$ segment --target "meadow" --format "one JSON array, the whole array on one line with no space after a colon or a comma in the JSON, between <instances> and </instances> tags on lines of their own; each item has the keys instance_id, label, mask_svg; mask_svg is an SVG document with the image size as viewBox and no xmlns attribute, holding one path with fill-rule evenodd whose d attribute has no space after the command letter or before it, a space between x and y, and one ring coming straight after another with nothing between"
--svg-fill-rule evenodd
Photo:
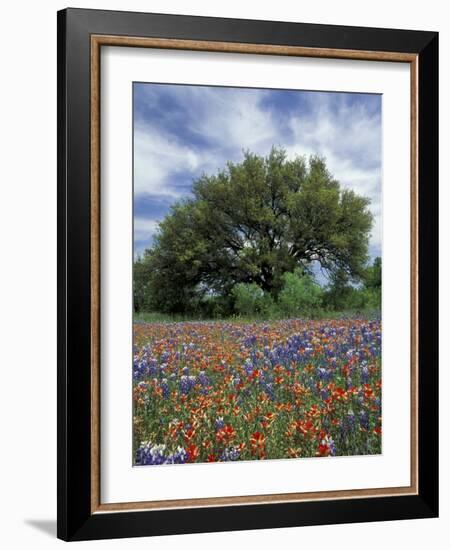
<instances>
[{"instance_id":1,"label":"meadow","mask_svg":"<svg viewBox=\"0 0 450 550\"><path fill-rule=\"evenodd\" d=\"M133 464L150 465L265 459L367 455L381 454L381 323L378 318L352 318L304 320L300 319L261 321L226 320L220 321L134 322L133 403Z\"/></svg>"}]
</instances>

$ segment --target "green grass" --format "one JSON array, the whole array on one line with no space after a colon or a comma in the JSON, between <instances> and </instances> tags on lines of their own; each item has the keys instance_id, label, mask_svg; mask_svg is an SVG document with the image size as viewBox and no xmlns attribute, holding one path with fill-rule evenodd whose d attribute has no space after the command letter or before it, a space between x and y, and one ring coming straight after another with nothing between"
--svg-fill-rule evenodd
<instances>
[{"instance_id":1,"label":"green grass","mask_svg":"<svg viewBox=\"0 0 450 550\"><path fill-rule=\"evenodd\" d=\"M139 312L134 314L134 322L141 323L165 323L197 321L228 321L248 323L248 322L267 321L286 319L286 314L261 315L243 316L236 315L225 317L220 317L210 318L198 316L177 314L168 314L157 312ZM363 310L329 311L323 310L317 310L313 316L299 316L299 318L312 319L321 319L364 318L371 319L381 317L381 311L372 309L365 309Z\"/></svg>"},{"instance_id":2,"label":"green grass","mask_svg":"<svg viewBox=\"0 0 450 550\"><path fill-rule=\"evenodd\" d=\"M151 323L174 322L179 322L197 320L199 319L194 317L184 315L168 314L157 312L140 312L138 313L134 313L134 321L137 322Z\"/></svg>"}]
</instances>

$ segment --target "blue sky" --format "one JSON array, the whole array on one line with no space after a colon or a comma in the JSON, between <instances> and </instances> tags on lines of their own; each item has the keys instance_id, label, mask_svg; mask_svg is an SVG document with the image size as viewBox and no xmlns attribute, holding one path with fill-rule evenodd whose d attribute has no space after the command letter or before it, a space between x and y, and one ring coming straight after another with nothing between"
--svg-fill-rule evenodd
<instances>
[{"instance_id":1,"label":"blue sky","mask_svg":"<svg viewBox=\"0 0 450 550\"><path fill-rule=\"evenodd\" d=\"M370 239L370 256L381 255L381 95L303 91L134 83L134 247L136 256L151 244L158 225L174 202L190 195L193 180L203 173L216 173L229 160L237 162L241 160L243 148L265 156L273 145L285 147L288 156L318 154L326 157L329 170L344 188L349 188L371 199L371 208L375 221Z\"/></svg>"}]
</instances>

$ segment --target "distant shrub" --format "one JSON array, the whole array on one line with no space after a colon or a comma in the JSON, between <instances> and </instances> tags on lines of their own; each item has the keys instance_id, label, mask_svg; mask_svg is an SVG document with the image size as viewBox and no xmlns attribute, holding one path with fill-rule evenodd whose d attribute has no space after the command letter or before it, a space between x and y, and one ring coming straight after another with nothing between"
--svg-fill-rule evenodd
<instances>
[{"instance_id":1,"label":"distant shrub","mask_svg":"<svg viewBox=\"0 0 450 550\"><path fill-rule=\"evenodd\" d=\"M217 319L229 317L233 314L233 308L232 301L229 297L225 297L218 295L207 295L201 300L200 305L200 310L202 318L208 318Z\"/></svg>"},{"instance_id":2,"label":"distant shrub","mask_svg":"<svg viewBox=\"0 0 450 550\"><path fill-rule=\"evenodd\" d=\"M365 288L360 290L363 295L363 299L364 305L366 309L381 309L381 288L377 289L378 288Z\"/></svg>"},{"instance_id":3,"label":"distant shrub","mask_svg":"<svg viewBox=\"0 0 450 550\"><path fill-rule=\"evenodd\" d=\"M274 307L274 304L271 295L265 292L255 283L237 283L232 290L232 295L234 299L234 308L237 314L244 316L269 315Z\"/></svg>"},{"instance_id":4,"label":"distant shrub","mask_svg":"<svg viewBox=\"0 0 450 550\"><path fill-rule=\"evenodd\" d=\"M290 317L297 316L313 317L321 312L321 308L323 296L323 292L320 286L314 281L312 277L299 271L283 274L283 286L278 298L278 307L284 314Z\"/></svg>"},{"instance_id":5,"label":"distant shrub","mask_svg":"<svg viewBox=\"0 0 450 550\"><path fill-rule=\"evenodd\" d=\"M347 286L342 288L330 287L324 292L324 303L328 309L335 311L353 311L376 310L381 308L381 289L373 289L362 287L358 288Z\"/></svg>"},{"instance_id":6,"label":"distant shrub","mask_svg":"<svg viewBox=\"0 0 450 550\"><path fill-rule=\"evenodd\" d=\"M350 281L348 275L342 272L336 272L332 277L330 283L324 290L324 298L323 303L326 309L333 311L352 311L359 312L369 310L381 310L382 278L382 261L380 257L376 257L370 265L366 267L359 281Z\"/></svg>"}]
</instances>

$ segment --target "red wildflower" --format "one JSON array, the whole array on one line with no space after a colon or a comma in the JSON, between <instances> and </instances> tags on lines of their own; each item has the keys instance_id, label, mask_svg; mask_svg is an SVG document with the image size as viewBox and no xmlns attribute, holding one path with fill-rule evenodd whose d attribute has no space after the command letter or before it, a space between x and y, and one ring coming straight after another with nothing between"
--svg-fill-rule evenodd
<instances>
[{"instance_id":1,"label":"red wildflower","mask_svg":"<svg viewBox=\"0 0 450 550\"><path fill-rule=\"evenodd\" d=\"M317 455L320 456L329 456L330 452L328 445L320 443L318 447Z\"/></svg>"},{"instance_id":2,"label":"red wildflower","mask_svg":"<svg viewBox=\"0 0 450 550\"><path fill-rule=\"evenodd\" d=\"M199 449L197 445L191 444L186 450L186 451L188 455L188 462L193 462L198 458L199 454Z\"/></svg>"},{"instance_id":3,"label":"red wildflower","mask_svg":"<svg viewBox=\"0 0 450 550\"><path fill-rule=\"evenodd\" d=\"M250 443L252 454L256 454L262 457L265 455L266 438L261 432L257 431L252 434L250 439Z\"/></svg>"},{"instance_id":4,"label":"red wildflower","mask_svg":"<svg viewBox=\"0 0 450 550\"><path fill-rule=\"evenodd\" d=\"M196 433L195 429L194 428L190 428L184 432L184 438L186 442L189 442L195 437Z\"/></svg>"},{"instance_id":5,"label":"red wildflower","mask_svg":"<svg viewBox=\"0 0 450 550\"><path fill-rule=\"evenodd\" d=\"M236 434L236 433L233 427L229 425L225 425L224 427L217 431L216 436L216 440L220 443L224 443L226 444L233 440Z\"/></svg>"}]
</instances>

